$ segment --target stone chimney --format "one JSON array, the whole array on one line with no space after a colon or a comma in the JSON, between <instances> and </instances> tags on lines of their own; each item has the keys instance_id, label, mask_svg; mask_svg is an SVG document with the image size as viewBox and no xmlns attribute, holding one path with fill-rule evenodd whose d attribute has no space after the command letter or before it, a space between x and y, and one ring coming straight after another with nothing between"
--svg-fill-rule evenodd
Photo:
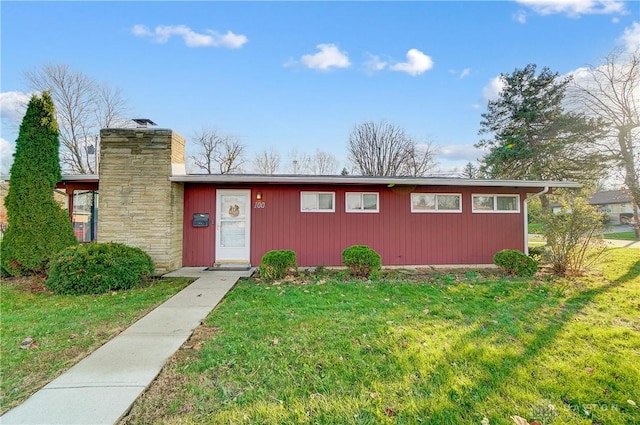
<instances>
[{"instance_id":1,"label":"stone chimney","mask_svg":"<svg viewBox=\"0 0 640 425\"><path fill-rule=\"evenodd\" d=\"M140 248L149 254L156 264L156 273L161 274L181 267L182 261L183 208L184 188L182 184L170 182L169 178L172 174L185 174L185 141L179 134L167 129L135 128L137 129L103 129L100 133L101 140L98 233L98 242L117 242Z\"/></svg>"}]
</instances>

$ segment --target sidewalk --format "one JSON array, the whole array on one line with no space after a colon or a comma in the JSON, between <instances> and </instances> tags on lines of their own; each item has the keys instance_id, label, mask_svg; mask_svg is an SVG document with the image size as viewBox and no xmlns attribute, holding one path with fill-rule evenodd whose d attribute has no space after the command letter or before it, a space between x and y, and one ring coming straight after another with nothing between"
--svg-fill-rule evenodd
<instances>
[{"instance_id":1,"label":"sidewalk","mask_svg":"<svg viewBox=\"0 0 640 425\"><path fill-rule=\"evenodd\" d=\"M620 247L640 249L640 241L626 240L622 240L608 239L607 240L605 236L604 241L607 246L614 247ZM542 236L534 234L529 234L529 242L536 242L540 241L544 242L544 238Z\"/></svg>"},{"instance_id":2,"label":"sidewalk","mask_svg":"<svg viewBox=\"0 0 640 425\"><path fill-rule=\"evenodd\" d=\"M114 424L128 411L134 402L156 377L166 362L190 336L194 330L216 306L241 277L251 276L252 271L205 271L201 268L183 268L164 276L171 277L197 277L197 280L164 303L37 392L23 403L0 417L0 424Z\"/></svg>"},{"instance_id":3,"label":"sidewalk","mask_svg":"<svg viewBox=\"0 0 640 425\"><path fill-rule=\"evenodd\" d=\"M640 249L640 241L622 240L606 239L605 237L605 243L609 246L616 247L620 247L633 248Z\"/></svg>"}]
</instances>

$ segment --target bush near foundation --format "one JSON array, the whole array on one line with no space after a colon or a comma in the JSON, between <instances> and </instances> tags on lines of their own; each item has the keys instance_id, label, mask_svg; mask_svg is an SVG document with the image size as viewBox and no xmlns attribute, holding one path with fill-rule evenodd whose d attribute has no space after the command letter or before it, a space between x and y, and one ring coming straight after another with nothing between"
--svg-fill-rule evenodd
<instances>
[{"instance_id":1,"label":"bush near foundation","mask_svg":"<svg viewBox=\"0 0 640 425\"><path fill-rule=\"evenodd\" d=\"M538 268L536 261L519 250L506 249L500 251L494 255L493 262L507 273L513 275L527 277L533 276L537 272Z\"/></svg>"},{"instance_id":2,"label":"bush near foundation","mask_svg":"<svg viewBox=\"0 0 640 425\"><path fill-rule=\"evenodd\" d=\"M291 250L273 250L264 254L261 260L261 263L259 268L260 272L260 276L264 279L269 280L279 279L285 276L291 268L297 268L297 260L296 253Z\"/></svg>"},{"instance_id":3,"label":"bush near foundation","mask_svg":"<svg viewBox=\"0 0 640 425\"><path fill-rule=\"evenodd\" d=\"M62 251L53 257L48 278L44 285L57 294L98 294L115 290L130 289L149 279L154 274L154 264L150 257L143 250L117 243L92 243L70 247Z\"/></svg>"},{"instance_id":4,"label":"bush near foundation","mask_svg":"<svg viewBox=\"0 0 640 425\"><path fill-rule=\"evenodd\" d=\"M381 256L376 251L365 245L353 245L353 246L346 248L342 253L343 264L348 267L352 276L359 277L370 278L380 272L381 268Z\"/></svg>"}]
</instances>

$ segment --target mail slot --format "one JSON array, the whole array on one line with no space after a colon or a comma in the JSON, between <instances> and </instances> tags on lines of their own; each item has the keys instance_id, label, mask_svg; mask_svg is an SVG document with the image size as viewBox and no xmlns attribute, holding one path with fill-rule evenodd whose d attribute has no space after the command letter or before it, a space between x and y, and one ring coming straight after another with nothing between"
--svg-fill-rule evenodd
<instances>
[{"instance_id":1,"label":"mail slot","mask_svg":"<svg viewBox=\"0 0 640 425\"><path fill-rule=\"evenodd\" d=\"M192 226L195 227L208 227L209 225L209 213L194 213L193 215Z\"/></svg>"}]
</instances>

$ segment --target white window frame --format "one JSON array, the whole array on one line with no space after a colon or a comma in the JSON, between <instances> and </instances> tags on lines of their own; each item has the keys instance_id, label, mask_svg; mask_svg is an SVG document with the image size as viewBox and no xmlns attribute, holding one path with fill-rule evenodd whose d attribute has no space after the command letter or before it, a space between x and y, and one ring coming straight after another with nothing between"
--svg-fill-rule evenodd
<instances>
[{"instance_id":1,"label":"white window frame","mask_svg":"<svg viewBox=\"0 0 640 425\"><path fill-rule=\"evenodd\" d=\"M300 191L300 211L303 213L315 212L326 213L331 213L335 212L335 192L317 191ZM319 209L319 194L327 194L332 196L332 209ZM304 195L316 195L316 209L303 209L303 199Z\"/></svg>"},{"instance_id":2,"label":"white window frame","mask_svg":"<svg viewBox=\"0 0 640 425\"><path fill-rule=\"evenodd\" d=\"M472 213L499 213L514 214L520 213L520 194L472 194ZM475 207L474 198L479 196L486 197L493 197L493 210L476 209ZM516 210L498 210L498 201L497 203L499 197L505 197L516 198Z\"/></svg>"},{"instance_id":3,"label":"white window frame","mask_svg":"<svg viewBox=\"0 0 640 425\"><path fill-rule=\"evenodd\" d=\"M380 201L379 192L345 192L345 213L379 213L380 207ZM360 195L362 208L360 209L349 209L348 200L348 196L353 194ZM376 195L376 209L364 209L364 195Z\"/></svg>"},{"instance_id":4,"label":"white window frame","mask_svg":"<svg viewBox=\"0 0 640 425\"><path fill-rule=\"evenodd\" d=\"M462 193L411 193L410 199L411 213L462 213ZM435 209L415 209L413 199L414 199L414 195L418 196L423 195L435 195ZM442 210L438 209L438 196L444 196L458 196L459 200L459 209L455 210L449 209L444 209Z\"/></svg>"}]
</instances>

